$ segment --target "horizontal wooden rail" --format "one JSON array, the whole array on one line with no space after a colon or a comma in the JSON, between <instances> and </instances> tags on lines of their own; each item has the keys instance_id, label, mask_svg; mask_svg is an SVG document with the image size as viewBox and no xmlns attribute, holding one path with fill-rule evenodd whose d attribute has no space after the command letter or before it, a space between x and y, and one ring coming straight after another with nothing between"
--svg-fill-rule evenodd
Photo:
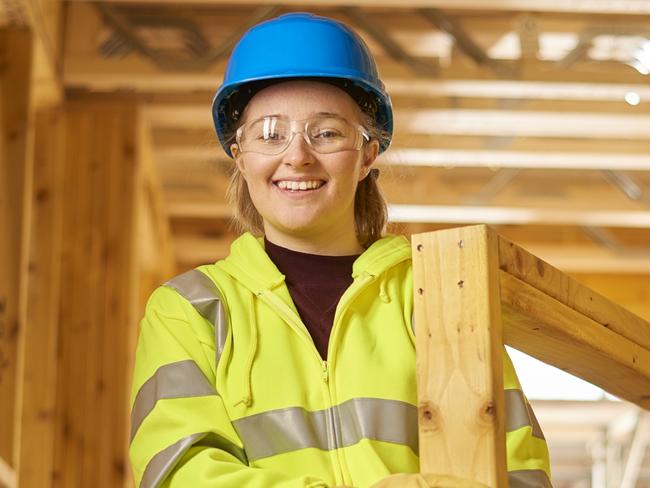
<instances>
[{"instance_id":1,"label":"horizontal wooden rail","mask_svg":"<svg viewBox=\"0 0 650 488\"><path fill-rule=\"evenodd\" d=\"M592 383L617 396L650 410L650 323L644 320L578 282L516 245L499 236L499 276L504 342L530 355Z\"/></svg>"},{"instance_id":2,"label":"horizontal wooden rail","mask_svg":"<svg viewBox=\"0 0 650 488\"><path fill-rule=\"evenodd\" d=\"M17 485L16 474L13 468L0 456L0 487L7 488L15 488Z\"/></svg>"}]
</instances>

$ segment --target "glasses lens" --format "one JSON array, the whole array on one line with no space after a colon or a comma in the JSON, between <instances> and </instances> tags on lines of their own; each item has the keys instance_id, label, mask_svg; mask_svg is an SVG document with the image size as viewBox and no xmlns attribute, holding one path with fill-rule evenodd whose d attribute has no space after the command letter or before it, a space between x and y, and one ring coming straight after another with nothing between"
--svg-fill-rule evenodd
<instances>
[{"instance_id":1,"label":"glasses lens","mask_svg":"<svg viewBox=\"0 0 650 488\"><path fill-rule=\"evenodd\" d=\"M344 119L336 117L318 117L309 120L307 124L307 131L308 137L313 148L317 151L323 153L328 153L352 149L354 149L358 135L357 129Z\"/></svg>"},{"instance_id":2,"label":"glasses lens","mask_svg":"<svg viewBox=\"0 0 650 488\"><path fill-rule=\"evenodd\" d=\"M290 137L290 129L288 121L275 117L266 117L242 126L239 142L243 151L255 152L266 154L277 154L283 151Z\"/></svg>"}]
</instances>

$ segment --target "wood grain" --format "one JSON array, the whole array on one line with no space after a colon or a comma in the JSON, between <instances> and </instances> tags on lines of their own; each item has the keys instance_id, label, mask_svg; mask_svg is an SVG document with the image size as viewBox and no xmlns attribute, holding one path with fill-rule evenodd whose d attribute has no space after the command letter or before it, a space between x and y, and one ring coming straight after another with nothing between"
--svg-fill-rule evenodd
<instances>
[{"instance_id":1,"label":"wood grain","mask_svg":"<svg viewBox=\"0 0 650 488\"><path fill-rule=\"evenodd\" d=\"M0 457L12 466L16 466L16 399L20 396L17 365L25 320L26 303L27 251L26 246L29 234L31 169L31 111L30 107L32 38L27 29L0 29L0 233L0 400Z\"/></svg>"},{"instance_id":2,"label":"wood grain","mask_svg":"<svg viewBox=\"0 0 650 488\"><path fill-rule=\"evenodd\" d=\"M526 353L594 384L611 393L645 408L650 408L650 351L639 344L623 336L574 309L507 273L500 270L500 290L503 315L504 339L506 343ZM600 298L599 303L604 307L608 302Z\"/></svg>"},{"instance_id":3,"label":"wood grain","mask_svg":"<svg viewBox=\"0 0 650 488\"><path fill-rule=\"evenodd\" d=\"M64 125L61 109L39 110L35 118L34 182L32 194L32 211L31 236L29 248L28 301L23 353L20 363L20 379L22 386L21 410L19 414L20 432L18 478L21 486L51 486L53 475L57 368L58 364L58 339L61 244L62 220L63 147Z\"/></svg>"},{"instance_id":4,"label":"wood grain","mask_svg":"<svg viewBox=\"0 0 650 488\"><path fill-rule=\"evenodd\" d=\"M507 487L506 471L502 361L502 345L497 260L497 235L486 226L474 226L416 235L412 238L413 251L419 416L420 464L422 472L449 474L478 481L492 487Z\"/></svg>"},{"instance_id":5,"label":"wood grain","mask_svg":"<svg viewBox=\"0 0 650 488\"><path fill-rule=\"evenodd\" d=\"M620 335L642 346L646 349L650 349L650 324L636 315L578 282L559 270L513 243L501 237L499 237L499 268L587 317L605 326Z\"/></svg>"}]
</instances>

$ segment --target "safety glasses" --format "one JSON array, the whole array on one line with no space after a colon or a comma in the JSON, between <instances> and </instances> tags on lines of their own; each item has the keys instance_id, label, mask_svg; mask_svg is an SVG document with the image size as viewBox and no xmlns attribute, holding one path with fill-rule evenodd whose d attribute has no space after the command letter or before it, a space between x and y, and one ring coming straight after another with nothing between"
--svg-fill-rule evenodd
<instances>
[{"instance_id":1,"label":"safety glasses","mask_svg":"<svg viewBox=\"0 0 650 488\"><path fill-rule=\"evenodd\" d=\"M317 153L326 154L349 150L360 150L364 141L369 141L370 137L362 125L352 123L344 118L334 115L319 115L302 120L292 120L278 116L266 116L240 126L236 133L236 140L240 153L252 152L267 155L278 155L288 148L296 134L301 134L308 145Z\"/></svg>"}]
</instances>

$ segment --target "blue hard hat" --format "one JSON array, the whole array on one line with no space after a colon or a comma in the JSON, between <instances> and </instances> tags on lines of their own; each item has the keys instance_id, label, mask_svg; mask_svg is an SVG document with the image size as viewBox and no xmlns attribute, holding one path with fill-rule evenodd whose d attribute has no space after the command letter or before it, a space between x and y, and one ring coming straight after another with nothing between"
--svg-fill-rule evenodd
<instances>
[{"instance_id":1,"label":"blue hard hat","mask_svg":"<svg viewBox=\"0 0 650 488\"><path fill-rule=\"evenodd\" d=\"M226 153L231 156L228 137L232 134L234 127L245 106L255 93L265 87L277 82L292 79L312 79L333 84L347 92L364 110L375 118L378 127L390 137L380 141L379 153L387 149L393 129L393 118L390 98L379 78L375 62L367 46L359 36L341 22L307 13L290 13L261 23L248 30L237 43L228 62L223 83L212 101L212 115L217 135Z\"/></svg>"}]
</instances>

